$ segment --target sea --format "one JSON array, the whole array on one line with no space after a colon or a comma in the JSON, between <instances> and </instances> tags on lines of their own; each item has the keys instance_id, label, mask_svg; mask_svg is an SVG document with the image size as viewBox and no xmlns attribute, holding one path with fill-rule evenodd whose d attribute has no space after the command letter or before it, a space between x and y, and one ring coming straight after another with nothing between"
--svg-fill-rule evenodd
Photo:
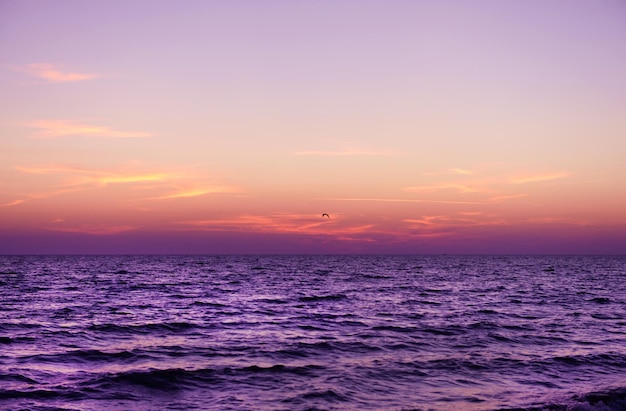
<instances>
[{"instance_id":1,"label":"sea","mask_svg":"<svg viewBox=\"0 0 626 411\"><path fill-rule=\"evenodd\" d=\"M0 256L0 410L80 411L85 410L369 410L540 411L626 410L626 256L460 256L290 255L74 256Z\"/></svg>"}]
</instances>

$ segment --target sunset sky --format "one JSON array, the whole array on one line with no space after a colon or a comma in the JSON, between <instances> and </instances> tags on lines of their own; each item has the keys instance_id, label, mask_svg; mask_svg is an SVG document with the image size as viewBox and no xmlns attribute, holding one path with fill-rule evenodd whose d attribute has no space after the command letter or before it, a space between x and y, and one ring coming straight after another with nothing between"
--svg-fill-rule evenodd
<instances>
[{"instance_id":1,"label":"sunset sky","mask_svg":"<svg viewBox=\"0 0 626 411\"><path fill-rule=\"evenodd\" d=\"M626 2L618 0L433 1L164 1L0 0L0 253L507 253L626 254Z\"/></svg>"}]
</instances>

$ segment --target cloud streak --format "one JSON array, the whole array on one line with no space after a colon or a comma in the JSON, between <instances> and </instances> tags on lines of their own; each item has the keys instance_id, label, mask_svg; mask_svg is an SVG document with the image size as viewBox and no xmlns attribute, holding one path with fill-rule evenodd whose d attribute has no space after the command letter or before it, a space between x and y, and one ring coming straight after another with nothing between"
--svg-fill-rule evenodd
<instances>
[{"instance_id":1,"label":"cloud streak","mask_svg":"<svg viewBox=\"0 0 626 411\"><path fill-rule=\"evenodd\" d=\"M47 230L52 231L74 233L88 234L95 235L113 235L118 234L124 232L131 231L135 230L139 228L138 226L124 225L99 225L83 224L75 227L67 226L56 226L47 227Z\"/></svg>"},{"instance_id":2,"label":"cloud streak","mask_svg":"<svg viewBox=\"0 0 626 411\"><path fill-rule=\"evenodd\" d=\"M105 138L113 138L117 139L124 138L142 138L154 136L152 133L144 132L136 132L116 130L105 126L88 125L83 123L63 120L49 120L45 121L39 121L28 124L27 126L39 130L33 135L38 138L48 139L68 137L82 137Z\"/></svg>"},{"instance_id":3,"label":"cloud streak","mask_svg":"<svg viewBox=\"0 0 626 411\"><path fill-rule=\"evenodd\" d=\"M234 193L240 191L232 187L215 185L216 186L205 187L201 188L183 189L161 196L149 198L155 200L162 200L184 198L190 198L203 196L211 194L215 194Z\"/></svg>"},{"instance_id":4,"label":"cloud streak","mask_svg":"<svg viewBox=\"0 0 626 411\"><path fill-rule=\"evenodd\" d=\"M475 204L497 203L519 198L528 197L529 193L519 193L518 185L534 184L568 177L571 174L565 171L517 177L491 175L493 176L482 176L467 170L455 168L436 173L426 173L426 175L447 174L458 174L463 176L461 178L449 179L419 186L413 186L405 187L403 191L419 194L423 197L428 197L433 194L444 195L454 192L465 195L472 195ZM436 202L439 200L428 198L423 198L415 201L424 202Z\"/></svg>"},{"instance_id":5,"label":"cloud streak","mask_svg":"<svg viewBox=\"0 0 626 411\"><path fill-rule=\"evenodd\" d=\"M486 201L463 201L427 199L416 199L394 198L350 198L331 197L327 198L320 198L320 200L337 201L342 201L357 202L361 201L366 202L387 202L410 203L429 203L452 204L461 204L470 205L475 204L486 204Z\"/></svg>"},{"instance_id":6,"label":"cloud streak","mask_svg":"<svg viewBox=\"0 0 626 411\"><path fill-rule=\"evenodd\" d=\"M72 176L62 185L67 186L91 185L96 186L105 186L112 184L139 183L144 182L158 182L176 178L177 174L166 172L145 172L141 173L129 171L114 171L91 169L87 169L58 165L59 166L35 167L16 167L16 169L25 173L33 174L54 175L62 174Z\"/></svg>"},{"instance_id":7,"label":"cloud streak","mask_svg":"<svg viewBox=\"0 0 626 411\"><path fill-rule=\"evenodd\" d=\"M421 186L416 186L404 188L407 192L426 192L428 193L445 190L453 190L462 193L469 193L484 192L487 190L477 187L472 187L468 185L453 183L445 183L441 184L436 184Z\"/></svg>"},{"instance_id":8,"label":"cloud streak","mask_svg":"<svg viewBox=\"0 0 626 411\"><path fill-rule=\"evenodd\" d=\"M23 196L23 197L4 204L0 204L0 207L10 207L19 205L28 202L32 200L43 199L55 196L72 192L84 190L81 188L75 188L73 189L64 189L52 191L44 193L38 193L30 194Z\"/></svg>"},{"instance_id":9,"label":"cloud streak","mask_svg":"<svg viewBox=\"0 0 626 411\"><path fill-rule=\"evenodd\" d=\"M313 150L306 151L298 151L293 153L294 155L301 156L396 156L400 154L392 152L385 151L363 150L349 150L335 151Z\"/></svg>"},{"instance_id":10,"label":"cloud streak","mask_svg":"<svg viewBox=\"0 0 626 411\"><path fill-rule=\"evenodd\" d=\"M426 175L451 175L449 174L456 175L473 175L476 173L473 171L461 168L447 168L437 172L427 172L423 174Z\"/></svg>"},{"instance_id":11,"label":"cloud streak","mask_svg":"<svg viewBox=\"0 0 626 411\"><path fill-rule=\"evenodd\" d=\"M232 230L264 232L302 233L321 232L315 228L328 224L329 220L321 220L319 217L306 214L288 214L255 215L242 215L231 218L179 221L178 224L191 227L213 231L228 231Z\"/></svg>"},{"instance_id":12,"label":"cloud streak","mask_svg":"<svg viewBox=\"0 0 626 411\"><path fill-rule=\"evenodd\" d=\"M58 178L56 189L45 193L24 194L19 198L4 204L0 204L1 207L15 206L36 199L41 199L75 191L102 189L111 186L127 186L124 190L127 198L135 201L162 200L199 197L214 194L223 194L241 192L236 187L211 183L206 181L206 178L184 170L151 170L122 167L114 169L93 169L62 165L51 165L47 166L28 166L15 167L19 172Z\"/></svg>"},{"instance_id":13,"label":"cloud streak","mask_svg":"<svg viewBox=\"0 0 626 411\"><path fill-rule=\"evenodd\" d=\"M99 74L89 73L85 73L66 71L51 63L34 63L14 68L14 70L45 81L49 83L56 83L77 82L95 79L99 77Z\"/></svg>"},{"instance_id":14,"label":"cloud streak","mask_svg":"<svg viewBox=\"0 0 626 411\"><path fill-rule=\"evenodd\" d=\"M511 183L516 184L520 184L533 183L553 180L557 179L561 179L569 176L571 174L567 172L560 172L558 173L542 175L536 175L516 178L510 179Z\"/></svg>"},{"instance_id":15,"label":"cloud streak","mask_svg":"<svg viewBox=\"0 0 626 411\"><path fill-rule=\"evenodd\" d=\"M266 215L240 215L227 218L179 221L177 223L182 230L219 232L220 231L229 231L280 234L292 234L314 236L321 238L330 238L345 241L373 241L373 237L382 232L373 223L350 222L334 215L332 220L322 219L318 215L302 214L275 213Z\"/></svg>"}]
</instances>

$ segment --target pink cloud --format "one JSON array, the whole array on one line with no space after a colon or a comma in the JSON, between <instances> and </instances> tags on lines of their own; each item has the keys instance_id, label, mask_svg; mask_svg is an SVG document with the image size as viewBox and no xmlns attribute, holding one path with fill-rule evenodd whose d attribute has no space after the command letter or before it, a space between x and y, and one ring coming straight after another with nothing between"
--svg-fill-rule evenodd
<instances>
[{"instance_id":1,"label":"pink cloud","mask_svg":"<svg viewBox=\"0 0 626 411\"><path fill-rule=\"evenodd\" d=\"M62 120L46 120L30 123L27 127L38 129L34 137L43 138L55 138L79 136L80 137L115 138L136 138L151 137L153 134L146 132L136 132L115 130L109 127L103 126L90 125L77 122Z\"/></svg>"},{"instance_id":2,"label":"pink cloud","mask_svg":"<svg viewBox=\"0 0 626 411\"><path fill-rule=\"evenodd\" d=\"M99 225L83 224L78 226L60 226L48 227L47 229L51 231L55 231L75 233L80 233L96 235L112 235L134 230L140 228L136 226L124 225Z\"/></svg>"},{"instance_id":3,"label":"pink cloud","mask_svg":"<svg viewBox=\"0 0 626 411\"><path fill-rule=\"evenodd\" d=\"M99 77L99 75L92 73L83 73L66 71L62 70L52 63L34 63L15 68L15 70L51 83L72 82L84 81L93 79Z\"/></svg>"},{"instance_id":4,"label":"pink cloud","mask_svg":"<svg viewBox=\"0 0 626 411\"><path fill-rule=\"evenodd\" d=\"M511 183L516 184L522 184L547 181L564 178L570 175L568 172L560 172L558 173L536 175L521 177L511 179Z\"/></svg>"},{"instance_id":5,"label":"pink cloud","mask_svg":"<svg viewBox=\"0 0 626 411\"><path fill-rule=\"evenodd\" d=\"M348 149L350 150L332 151L317 150L301 151L296 152L293 154L300 156L394 156L399 154L391 152L385 151L363 150L356 150Z\"/></svg>"}]
</instances>

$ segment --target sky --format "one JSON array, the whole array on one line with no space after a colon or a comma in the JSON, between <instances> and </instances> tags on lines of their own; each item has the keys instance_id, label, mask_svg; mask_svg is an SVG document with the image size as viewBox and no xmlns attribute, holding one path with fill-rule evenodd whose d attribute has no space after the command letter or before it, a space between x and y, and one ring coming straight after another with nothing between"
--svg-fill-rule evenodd
<instances>
[{"instance_id":1,"label":"sky","mask_svg":"<svg viewBox=\"0 0 626 411\"><path fill-rule=\"evenodd\" d=\"M0 254L271 253L532 254L626 254L626 2L619 0L577 0L251 1L0 0Z\"/></svg>"}]
</instances>

